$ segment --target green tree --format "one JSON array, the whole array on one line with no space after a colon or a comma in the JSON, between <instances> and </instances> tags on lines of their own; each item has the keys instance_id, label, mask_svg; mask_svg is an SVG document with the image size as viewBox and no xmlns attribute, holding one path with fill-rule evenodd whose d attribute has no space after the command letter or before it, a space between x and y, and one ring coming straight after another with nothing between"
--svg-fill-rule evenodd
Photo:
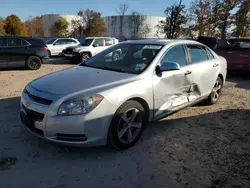
<instances>
[{"instance_id":1,"label":"green tree","mask_svg":"<svg viewBox=\"0 0 250 188\"><path fill-rule=\"evenodd\" d=\"M60 17L58 21L54 23L53 28L52 26L51 31L52 35L57 36L58 36L62 37L67 35L68 34L67 31L69 23L67 21L64 17Z\"/></svg>"},{"instance_id":2,"label":"green tree","mask_svg":"<svg viewBox=\"0 0 250 188\"><path fill-rule=\"evenodd\" d=\"M83 32L86 37L96 36L96 37L100 36L104 36L106 31L106 27L104 21L101 17L101 13L97 12L88 9L84 11L84 13L83 18L85 27L83 28Z\"/></svg>"},{"instance_id":3,"label":"green tree","mask_svg":"<svg viewBox=\"0 0 250 188\"><path fill-rule=\"evenodd\" d=\"M22 31L23 27L21 21L18 16L17 16L13 14L11 15L10 15L6 18L4 26L3 26L6 33L6 34L13 35L20 35Z\"/></svg>"},{"instance_id":4,"label":"green tree","mask_svg":"<svg viewBox=\"0 0 250 188\"><path fill-rule=\"evenodd\" d=\"M250 0L246 0L241 3L239 8L235 15L235 27L236 25L235 31L235 35L239 37L245 37L249 36L250 28Z\"/></svg>"}]
</instances>

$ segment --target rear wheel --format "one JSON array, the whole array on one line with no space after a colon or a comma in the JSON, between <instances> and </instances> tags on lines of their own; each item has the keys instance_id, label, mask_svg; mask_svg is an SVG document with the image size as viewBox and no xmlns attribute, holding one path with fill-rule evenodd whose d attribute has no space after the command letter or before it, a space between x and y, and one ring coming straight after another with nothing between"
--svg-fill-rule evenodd
<instances>
[{"instance_id":1,"label":"rear wheel","mask_svg":"<svg viewBox=\"0 0 250 188\"><path fill-rule=\"evenodd\" d=\"M81 62L83 62L87 61L90 57L91 56L87 53L82 53L81 56Z\"/></svg>"},{"instance_id":2,"label":"rear wheel","mask_svg":"<svg viewBox=\"0 0 250 188\"><path fill-rule=\"evenodd\" d=\"M212 91L207 100L207 102L209 105L213 105L213 104L217 103L218 100L221 94L222 86L223 86L223 82L221 78L219 77L218 77L215 84L213 89L212 90Z\"/></svg>"},{"instance_id":3,"label":"rear wheel","mask_svg":"<svg viewBox=\"0 0 250 188\"><path fill-rule=\"evenodd\" d=\"M26 68L30 69L31 70L36 70L40 68L42 63L41 59L39 57L35 56L30 56L26 61Z\"/></svg>"},{"instance_id":4,"label":"rear wheel","mask_svg":"<svg viewBox=\"0 0 250 188\"><path fill-rule=\"evenodd\" d=\"M147 122L147 119L145 111L143 107L139 102L131 100L126 102L118 109L113 118L110 126L108 140L108 144L114 148L119 149L119 150L126 149L134 145L139 139L143 131L143 129Z\"/></svg>"}]
</instances>

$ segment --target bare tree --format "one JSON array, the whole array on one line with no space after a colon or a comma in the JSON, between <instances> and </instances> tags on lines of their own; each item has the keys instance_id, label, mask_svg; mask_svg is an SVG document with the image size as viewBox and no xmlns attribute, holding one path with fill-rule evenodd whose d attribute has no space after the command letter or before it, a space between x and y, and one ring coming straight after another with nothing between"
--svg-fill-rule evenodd
<instances>
[{"instance_id":1,"label":"bare tree","mask_svg":"<svg viewBox=\"0 0 250 188\"><path fill-rule=\"evenodd\" d=\"M146 20L145 16L142 15L138 12L134 12L136 11L132 12L132 20L131 18L133 30L133 37L139 37L140 29L144 26L145 18Z\"/></svg>"},{"instance_id":2,"label":"bare tree","mask_svg":"<svg viewBox=\"0 0 250 188\"><path fill-rule=\"evenodd\" d=\"M116 10L116 11L120 16L120 27L119 25L120 32L120 36L123 36L123 31L124 21L124 17L129 8L128 4L124 3L125 4L120 4Z\"/></svg>"},{"instance_id":3,"label":"bare tree","mask_svg":"<svg viewBox=\"0 0 250 188\"><path fill-rule=\"evenodd\" d=\"M147 38L149 33L151 32L151 29L149 24L144 24L142 28L141 29L141 34L143 38Z\"/></svg>"}]
</instances>

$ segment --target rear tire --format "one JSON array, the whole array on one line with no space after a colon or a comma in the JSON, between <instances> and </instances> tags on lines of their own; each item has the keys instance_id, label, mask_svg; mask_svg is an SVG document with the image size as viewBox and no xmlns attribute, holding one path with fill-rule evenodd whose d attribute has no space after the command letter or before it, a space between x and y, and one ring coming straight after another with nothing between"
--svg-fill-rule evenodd
<instances>
[{"instance_id":1,"label":"rear tire","mask_svg":"<svg viewBox=\"0 0 250 188\"><path fill-rule=\"evenodd\" d=\"M118 150L121 150L126 149L134 145L140 138L142 134L144 128L147 123L147 122L148 117L146 117L145 109L143 107L139 102L132 100L124 103L116 112L111 122L109 130L108 139L108 145Z\"/></svg>"},{"instance_id":2,"label":"rear tire","mask_svg":"<svg viewBox=\"0 0 250 188\"><path fill-rule=\"evenodd\" d=\"M219 99L221 94L223 83L222 79L219 77L218 77L215 84L213 89L206 102L207 102L208 105L212 105L216 103L217 103L217 102Z\"/></svg>"},{"instance_id":3,"label":"rear tire","mask_svg":"<svg viewBox=\"0 0 250 188\"><path fill-rule=\"evenodd\" d=\"M41 67L42 63L41 59L39 57L35 56L30 56L26 61L26 68L30 70L37 70Z\"/></svg>"}]
</instances>

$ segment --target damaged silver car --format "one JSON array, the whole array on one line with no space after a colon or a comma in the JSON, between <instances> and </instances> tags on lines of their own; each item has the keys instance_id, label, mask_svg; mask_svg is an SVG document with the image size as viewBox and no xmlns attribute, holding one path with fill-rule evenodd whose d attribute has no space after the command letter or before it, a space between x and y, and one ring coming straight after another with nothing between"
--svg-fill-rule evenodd
<instances>
[{"instance_id":1,"label":"damaged silver car","mask_svg":"<svg viewBox=\"0 0 250 188\"><path fill-rule=\"evenodd\" d=\"M21 99L21 119L31 132L44 139L53 142L77 146L90 146L109 145L118 149L125 149L130 147L138 141L146 124L152 121L158 120L184 108L205 100L210 104L215 104L220 97L222 88L225 82L227 70L227 63L225 59L219 56L206 46L197 42L188 40L149 40L125 41L109 48L77 66L44 76L34 80L25 87ZM111 58L114 52L120 52L119 58Z\"/></svg>"}]
</instances>

